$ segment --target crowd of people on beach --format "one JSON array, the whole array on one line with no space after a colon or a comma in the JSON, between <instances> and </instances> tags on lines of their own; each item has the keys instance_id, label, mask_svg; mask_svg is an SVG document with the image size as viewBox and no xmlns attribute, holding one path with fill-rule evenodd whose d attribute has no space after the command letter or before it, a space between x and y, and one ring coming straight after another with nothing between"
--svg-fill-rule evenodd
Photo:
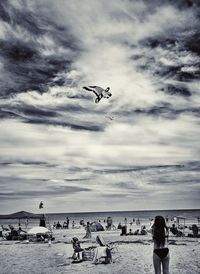
<instances>
[{"instance_id":1,"label":"crowd of people on beach","mask_svg":"<svg viewBox=\"0 0 200 274\"><path fill-rule=\"evenodd\" d=\"M128 222L127 217L124 218L123 222L119 222L117 226L114 225L111 217L107 217L107 219L100 220L91 222L87 221L86 223L83 218L78 222L74 220L70 220L68 216L62 223L59 221L54 221L52 226L48 225L52 229L78 229L84 227L86 231L86 235L82 238L91 238L91 232L98 231L94 229L96 224L101 225L99 231L107 230L107 231L112 230L121 230L120 236L131 235L146 235L151 232L151 228L153 224L154 220L153 218L149 218L150 224L149 222L148 229L146 225L142 225L140 218L132 219ZM179 237L183 236L194 237L199 237L200 218L197 218L198 222L189 226L179 224L179 222L176 217L169 219L168 215L165 220L167 226L172 235ZM27 232L21 228L21 224L19 221L17 229L11 224L6 227L2 224L1 227L0 233L3 231L10 231L13 237L18 236L22 234ZM40 217L40 226L46 226L45 216ZM24 225L26 230L28 227L29 219L26 219ZM138 228L133 231L132 227L134 225ZM187 229L187 233L185 233L185 229ZM128 229L129 226L129 231Z\"/></svg>"},{"instance_id":2,"label":"crowd of people on beach","mask_svg":"<svg viewBox=\"0 0 200 274\"><path fill-rule=\"evenodd\" d=\"M153 261L155 272L157 274L161 274L161 266L162 264L163 274L169 274L169 259L168 238L170 233L176 237L186 237L185 230L189 231L186 236L191 237L200 237L199 230L199 218L197 224L193 224L189 226L181 225L176 217L169 220L169 217L156 216L154 219L150 217L148 227L142 223L140 219L133 218L131 221L126 218L116 226L114 225L111 217L108 217L101 222L101 220L90 222L85 222L82 218L78 223L78 227L75 220L70 220L67 216L63 223L59 221L53 223L52 229L71 229L83 227L85 230L85 235L81 238L86 239L91 239L93 231L114 230L121 231L120 236L145 235L151 234L153 241ZM85 248L81 248L81 243L77 237L72 238L73 255L72 256L72 263L79 263L85 260L89 260L96 264L101 263L107 264L112 262L112 254L115 247L106 243L102 235L96 235L96 242L97 245ZM7 240L27 240L27 231L22 229L19 222L17 230L12 224L7 227L1 225L0 237L1 235ZM37 233L36 241L41 241L48 242L48 234ZM40 220L39 226L47 227L44 214ZM29 225L26 221L25 228ZM133 231L133 226L137 228Z\"/></svg>"},{"instance_id":3,"label":"crowd of people on beach","mask_svg":"<svg viewBox=\"0 0 200 274\"><path fill-rule=\"evenodd\" d=\"M24 240L26 239L26 235L27 231L23 230L20 225L18 228L16 228L12 225L8 225L8 227L3 227L5 226L1 225L2 230L0 232L0 236L4 237L7 240Z\"/></svg>"},{"instance_id":4,"label":"crowd of people on beach","mask_svg":"<svg viewBox=\"0 0 200 274\"><path fill-rule=\"evenodd\" d=\"M71 220L67 217L66 216L66 220L64 220L61 224L60 221L54 221L52 228L55 229L67 229L71 228L73 229L82 227L86 227L88 224L88 222L85 223L84 219L82 219L77 223L76 224L75 220ZM90 225L95 222L102 223L104 223L105 229L106 230L116 229L115 224L114 226L113 221L111 217L107 217L107 219L104 219L102 222L100 219L97 221L89 222ZM103 227L103 224L102 225Z\"/></svg>"},{"instance_id":5,"label":"crowd of people on beach","mask_svg":"<svg viewBox=\"0 0 200 274\"><path fill-rule=\"evenodd\" d=\"M155 274L161 274L161 268L163 274L169 274L169 252L168 243L169 231L174 232L174 235L179 236L184 236L182 235L178 235L174 231L175 227L179 231L177 227L173 223L171 227L167 226L168 218L167 220L161 216L156 216L151 225L149 230L146 229L146 226L142 225L140 231L138 228L134 233L130 228L128 233L126 232L127 228L127 219L125 219L123 226L121 223L118 225L118 229L121 229L122 233L119 235L146 235L149 233L151 233L153 241L153 262ZM113 247L110 246L105 243L104 239L97 236L96 240L100 247L96 247L93 253L93 263L99 263L101 258L103 258L105 263L112 263L112 251ZM73 255L74 263L83 262L84 258L87 259L86 255L91 249L82 249L78 238L73 238L72 243L73 243L74 253ZM193 237L198 236L198 225L192 225ZM88 221L87 227L89 223ZM91 238L91 231L90 236Z\"/></svg>"}]
</instances>

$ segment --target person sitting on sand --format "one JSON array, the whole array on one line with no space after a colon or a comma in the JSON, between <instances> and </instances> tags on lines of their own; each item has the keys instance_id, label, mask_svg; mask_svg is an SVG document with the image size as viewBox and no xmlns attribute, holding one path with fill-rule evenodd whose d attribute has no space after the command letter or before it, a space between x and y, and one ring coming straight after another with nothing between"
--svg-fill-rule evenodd
<instances>
[{"instance_id":1,"label":"person sitting on sand","mask_svg":"<svg viewBox=\"0 0 200 274\"><path fill-rule=\"evenodd\" d=\"M80 225L84 227L85 226L84 219L81 219L80 221Z\"/></svg>"},{"instance_id":2,"label":"person sitting on sand","mask_svg":"<svg viewBox=\"0 0 200 274\"><path fill-rule=\"evenodd\" d=\"M169 258L168 239L168 229L166 225L165 220L162 216L156 216L155 219L154 223L152 227L152 233L154 245L153 250L153 262L154 266L155 274L161 274L161 263L162 265L163 274L169 274Z\"/></svg>"},{"instance_id":3,"label":"person sitting on sand","mask_svg":"<svg viewBox=\"0 0 200 274\"><path fill-rule=\"evenodd\" d=\"M12 226L10 226L11 231L9 233L6 237L7 240L18 240L19 234L17 230Z\"/></svg>"},{"instance_id":4,"label":"person sitting on sand","mask_svg":"<svg viewBox=\"0 0 200 274\"><path fill-rule=\"evenodd\" d=\"M132 229L129 229L129 233L126 235L134 235L134 232L133 234Z\"/></svg>"},{"instance_id":5,"label":"person sitting on sand","mask_svg":"<svg viewBox=\"0 0 200 274\"><path fill-rule=\"evenodd\" d=\"M14 227L14 225L13 227L10 223L8 226L10 230L16 229Z\"/></svg>"},{"instance_id":6,"label":"person sitting on sand","mask_svg":"<svg viewBox=\"0 0 200 274\"><path fill-rule=\"evenodd\" d=\"M104 258L104 262L102 263L107 264L108 264L112 262L112 258L111 251L112 248L107 245L106 244L102 236L100 235L99 234L96 238L96 240L99 245L96 249L95 247L95 252L93 262L95 264L97 264L101 262L101 258Z\"/></svg>"},{"instance_id":7,"label":"person sitting on sand","mask_svg":"<svg viewBox=\"0 0 200 274\"><path fill-rule=\"evenodd\" d=\"M121 229L122 227L121 221L118 225L117 229Z\"/></svg>"},{"instance_id":8,"label":"person sitting on sand","mask_svg":"<svg viewBox=\"0 0 200 274\"><path fill-rule=\"evenodd\" d=\"M43 235L41 234L36 234L36 238L37 242L43 242L45 239Z\"/></svg>"},{"instance_id":9,"label":"person sitting on sand","mask_svg":"<svg viewBox=\"0 0 200 274\"><path fill-rule=\"evenodd\" d=\"M172 234L177 236L178 237L184 236L184 233L182 231L178 230L176 226L174 225L176 224L172 224L172 227L170 228L170 232L172 232Z\"/></svg>"},{"instance_id":10,"label":"person sitting on sand","mask_svg":"<svg viewBox=\"0 0 200 274\"><path fill-rule=\"evenodd\" d=\"M139 235L139 229L138 229L132 234L135 235Z\"/></svg>"},{"instance_id":11,"label":"person sitting on sand","mask_svg":"<svg viewBox=\"0 0 200 274\"><path fill-rule=\"evenodd\" d=\"M23 235L27 233L27 231L23 230L22 231L21 225L18 230L18 232L19 236Z\"/></svg>"},{"instance_id":12,"label":"person sitting on sand","mask_svg":"<svg viewBox=\"0 0 200 274\"><path fill-rule=\"evenodd\" d=\"M175 227L175 224L172 224L172 228L171 226L170 231L175 235L177 235L178 231L177 227Z\"/></svg>"},{"instance_id":13,"label":"person sitting on sand","mask_svg":"<svg viewBox=\"0 0 200 274\"><path fill-rule=\"evenodd\" d=\"M56 229L61 229L62 227L62 226L59 221L58 221L56 225Z\"/></svg>"},{"instance_id":14,"label":"person sitting on sand","mask_svg":"<svg viewBox=\"0 0 200 274\"><path fill-rule=\"evenodd\" d=\"M142 226L141 229L140 234L143 235L147 235L147 231L145 226Z\"/></svg>"}]
</instances>

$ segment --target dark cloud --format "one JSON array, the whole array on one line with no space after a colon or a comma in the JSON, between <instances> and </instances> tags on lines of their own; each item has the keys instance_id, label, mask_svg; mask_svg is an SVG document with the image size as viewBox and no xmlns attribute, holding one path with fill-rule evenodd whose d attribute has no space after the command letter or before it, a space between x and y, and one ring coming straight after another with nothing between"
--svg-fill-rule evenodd
<instances>
[{"instance_id":1,"label":"dark cloud","mask_svg":"<svg viewBox=\"0 0 200 274\"><path fill-rule=\"evenodd\" d=\"M93 120L95 121L82 121L78 118L75 120L68 117L68 113L79 113L80 115L84 115L84 113L93 113L93 110L88 110L78 105L74 105L70 104L63 107L58 107L54 109L51 107L46 108L32 105L20 104L20 108L16 106L11 105L11 106L8 105L0 108L0 117L3 119L10 118L14 119L15 118L22 120L24 123L37 124L51 125L56 126L68 127L75 130L98 131L103 131L106 125L99 121Z\"/></svg>"},{"instance_id":2,"label":"dark cloud","mask_svg":"<svg viewBox=\"0 0 200 274\"><path fill-rule=\"evenodd\" d=\"M1 88L0 97L6 97L21 92L25 92L29 90L37 90L44 93L50 85L63 85L65 83L58 80L53 84L53 80L57 74L62 71L69 71L72 60L70 55L61 54L55 48L63 47L73 52L78 51L78 48L73 37L67 29L62 26L57 25L54 21L44 14L39 16L38 11L30 10L26 5L22 8L15 6L15 2L3 1L0 7L1 8L0 19L8 24L6 36L2 39L0 39L0 44L1 50L0 57L4 67L2 75L0 78ZM52 40L51 45L43 45L41 41L47 37ZM53 52L49 55L44 55L43 52L47 46ZM22 35L26 30L26 38ZM3 24L1 28L6 28Z\"/></svg>"},{"instance_id":3,"label":"dark cloud","mask_svg":"<svg viewBox=\"0 0 200 274\"><path fill-rule=\"evenodd\" d=\"M123 168L114 169L110 169L94 170L94 173L98 173L102 174L106 173L111 174L126 173L130 173L138 171L147 171L163 169L162 170L174 169L181 170L181 169L185 170L185 165L183 164L179 164L181 165L163 165L145 166L135 166L128 168L127 167ZM186 162L186 166L188 165Z\"/></svg>"},{"instance_id":4,"label":"dark cloud","mask_svg":"<svg viewBox=\"0 0 200 274\"><path fill-rule=\"evenodd\" d=\"M191 162L187 162L179 164L171 165L161 165L135 166L129 167L125 166L120 168L111 168L95 169L91 167L92 168L81 168L75 167L71 168L71 167L67 168L67 172L74 174L88 173L91 174L98 174L102 175L107 174L132 174L130 173L136 174L138 171L140 175L141 174L145 172L154 172L165 173L182 172L199 171L200 167L200 162L198 161L195 161ZM20 164L20 165L29 166L55 167L57 167L57 165L50 164L46 162L34 161L14 161L12 162L0 162L0 166L14 166ZM63 180L67 182L86 181L92 179L88 176L84 178L83 177L77 178L64 178ZM19 181L21 179L19 178L18 178Z\"/></svg>"},{"instance_id":5,"label":"dark cloud","mask_svg":"<svg viewBox=\"0 0 200 274\"><path fill-rule=\"evenodd\" d=\"M19 117L21 113L21 115L26 115L24 116L29 117L31 116L40 118L41 117L55 117L57 116L56 112L46 109L37 107L32 105L23 105L18 111L17 107L12 107L12 111L15 113L19 112Z\"/></svg>"},{"instance_id":6,"label":"dark cloud","mask_svg":"<svg viewBox=\"0 0 200 274\"><path fill-rule=\"evenodd\" d=\"M38 166L44 165L48 165L48 164L47 162L37 161L20 161L18 162L0 162L0 165L13 165L17 164L26 165L40 165Z\"/></svg>"},{"instance_id":7,"label":"dark cloud","mask_svg":"<svg viewBox=\"0 0 200 274\"><path fill-rule=\"evenodd\" d=\"M34 118L30 119L30 118L24 121L25 123L36 124L44 124L48 125L57 126L68 127L74 130L93 131L97 132L102 131L103 131L104 127L100 126L101 125L89 124L84 123L82 124L69 122L59 121L58 120L56 121L46 120Z\"/></svg>"},{"instance_id":8,"label":"dark cloud","mask_svg":"<svg viewBox=\"0 0 200 274\"><path fill-rule=\"evenodd\" d=\"M166 90L166 92L172 95L178 95L187 96L185 97L191 96L191 92L186 88L185 87L181 87L170 85L168 85L165 90Z\"/></svg>"},{"instance_id":9,"label":"dark cloud","mask_svg":"<svg viewBox=\"0 0 200 274\"><path fill-rule=\"evenodd\" d=\"M194 9L190 10L193 14L194 19L192 23L193 25L193 32L187 24L178 27L178 29L174 29L169 26L169 29L156 35L149 35L149 37L140 40L140 46L144 49L143 54L138 54L131 56L136 63L139 70L144 71L148 71L160 84L160 90L171 95L186 97L192 96L192 93L185 83L200 79L199 50L199 8L197 8L198 3L194 1L190 1L194 3L196 10ZM187 7L186 1L182 1L182 6L180 2L175 4L170 1L158 1L158 3L175 5L176 8L181 6L186 13ZM169 82L175 81L174 82L169 84Z\"/></svg>"},{"instance_id":10,"label":"dark cloud","mask_svg":"<svg viewBox=\"0 0 200 274\"><path fill-rule=\"evenodd\" d=\"M40 23L40 18L39 18L34 14L27 9L26 10L26 6L25 2L23 2L24 6L24 9L20 9L16 7L15 8L15 3L14 1L12 2L8 0L2 0L0 4L1 11L0 15L2 20L10 24L21 26L22 26L27 30L37 35L39 34L43 34L43 30L39 23Z\"/></svg>"},{"instance_id":11,"label":"dark cloud","mask_svg":"<svg viewBox=\"0 0 200 274\"><path fill-rule=\"evenodd\" d=\"M90 122L83 119L84 114L100 116L104 121L104 114L99 110L94 109L93 104L90 109L88 106L83 106L78 102L73 101L75 99L82 99L82 97L85 99L91 98L84 94L74 95L75 98L72 97L74 96L67 93L61 96L59 92L54 94L50 99L53 101L51 105L38 105L34 104L34 96L38 96L38 100L43 99L43 98L38 92L34 92L31 96L32 96L29 103L23 102L23 99L17 100L14 99L12 102L11 98L8 102L2 102L2 107L0 106L0 118L5 119L17 119L21 120L26 123L41 124L69 127L78 130L103 131L106 125L99 118L98 120L90 118ZM59 98L60 101L69 99L69 100L73 99L71 102L67 101L66 104L57 105L53 103L54 98ZM73 113L77 115L75 119L72 117Z\"/></svg>"},{"instance_id":12,"label":"dark cloud","mask_svg":"<svg viewBox=\"0 0 200 274\"><path fill-rule=\"evenodd\" d=\"M45 124L54 125L73 128L79 130L103 131L107 125L98 120L91 121L90 125L86 125L84 121L82 125L77 120L76 124L64 122L65 118L65 114L69 113L79 113L80 115L84 115L84 113L98 114L100 117L101 115L104 120L104 116L99 112L92 109L87 109L79 105L73 105L68 104L65 106L55 107L50 107L46 108L37 106L29 105L22 104L19 109L17 106L9 105L0 108L0 118L4 119L8 118L15 119L22 119L24 122L38 124ZM114 117L123 116L129 117L144 116L158 116L171 119L176 119L179 115L184 114L191 114L199 117L200 111L198 107L185 108L181 108L175 107L167 103L162 103L159 105L147 108L138 108L131 110L122 110L113 112L112 114ZM168 93L179 94L185 94L186 97L191 95L189 91L185 89L177 88L169 89Z\"/></svg>"},{"instance_id":13,"label":"dark cloud","mask_svg":"<svg viewBox=\"0 0 200 274\"><path fill-rule=\"evenodd\" d=\"M104 194L103 196L107 198L118 199L123 199L127 197L128 195L129 194L125 194L121 193L121 194L114 193L112 194Z\"/></svg>"},{"instance_id":14,"label":"dark cloud","mask_svg":"<svg viewBox=\"0 0 200 274\"><path fill-rule=\"evenodd\" d=\"M179 116L183 114L190 114L193 116L199 117L200 113L200 109L197 107L193 107L175 106L171 104L167 103L160 103L155 106L143 108L138 108L127 110L123 110L111 113L114 114L112 115L117 117L122 115L128 117L132 118L133 116L133 119L139 117L137 116L156 117L161 117L171 119L178 119ZM178 93L183 95L184 94L184 92L186 97L190 96L190 94L186 88L186 90L179 88L175 88L174 90L174 94Z\"/></svg>"},{"instance_id":15,"label":"dark cloud","mask_svg":"<svg viewBox=\"0 0 200 274\"><path fill-rule=\"evenodd\" d=\"M200 38L200 32L196 32L198 33L194 33L189 37L190 38L186 40L184 45L186 49L198 55L199 57L200 53L200 47L199 49Z\"/></svg>"},{"instance_id":16,"label":"dark cloud","mask_svg":"<svg viewBox=\"0 0 200 274\"><path fill-rule=\"evenodd\" d=\"M176 178L171 177L167 178L160 178L160 180L155 183L160 184L162 184L175 185L175 186L180 185L183 187L185 185L193 184L192 185L198 184L200 183L200 179L196 178L183 179L182 177L180 178Z\"/></svg>"},{"instance_id":17,"label":"dark cloud","mask_svg":"<svg viewBox=\"0 0 200 274\"><path fill-rule=\"evenodd\" d=\"M83 181L87 181L91 179L89 178L78 178L76 179L64 179L64 181L71 182L76 182Z\"/></svg>"},{"instance_id":18,"label":"dark cloud","mask_svg":"<svg viewBox=\"0 0 200 274\"><path fill-rule=\"evenodd\" d=\"M4 166L11 165L13 163L11 162L2 162L1 161L0 166Z\"/></svg>"},{"instance_id":19,"label":"dark cloud","mask_svg":"<svg viewBox=\"0 0 200 274\"><path fill-rule=\"evenodd\" d=\"M169 4L174 5L174 6L179 8L182 9L186 10L191 8L195 8L199 6L200 6L200 4L198 0L175 0L177 1L169 0L154 0L155 6L158 6L160 4L165 4L163 5ZM144 1L147 5L152 6L150 2L148 0L144 0Z\"/></svg>"},{"instance_id":20,"label":"dark cloud","mask_svg":"<svg viewBox=\"0 0 200 274\"><path fill-rule=\"evenodd\" d=\"M17 199L22 198L26 198L45 197L50 197L54 196L55 197L59 196L68 195L79 192L88 191L90 191L90 189L81 187L65 186L57 186L53 187L48 187L48 190L15 190L14 192L10 191L6 192L0 192L0 195L1 199L5 199L5 200L9 198Z\"/></svg>"},{"instance_id":21,"label":"dark cloud","mask_svg":"<svg viewBox=\"0 0 200 274\"><path fill-rule=\"evenodd\" d=\"M200 162L198 161L191 161L189 162L185 165L188 169L189 170L193 171L192 170L196 171L194 170L199 171L200 169Z\"/></svg>"}]
</instances>

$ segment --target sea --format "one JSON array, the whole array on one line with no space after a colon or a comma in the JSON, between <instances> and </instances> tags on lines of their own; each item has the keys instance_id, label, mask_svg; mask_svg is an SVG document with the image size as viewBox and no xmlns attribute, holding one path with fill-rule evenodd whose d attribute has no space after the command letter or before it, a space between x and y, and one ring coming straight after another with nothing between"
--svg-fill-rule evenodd
<instances>
[{"instance_id":1,"label":"sea","mask_svg":"<svg viewBox=\"0 0 200 274\"><path fill-rule=\"evenodd\" d=\"M92 222L97 221L102 223L105 223L108 217L112 217L113 224L117 225L117 224L126 222L129 223L133 223L139 219L141 226L142 224L146 225L149 224L155 216L160 215L166 218L172 222L175 217L179 217L181 223L185 221L185 225L195 224L199 224L200 220L200 209L184 209L180 210L169 210L135 211L118 211L96 212L92 212L70 213L48 213L44 212L46 217L46 219L49 225L53 225L54 223L59 221L62 225L68 216L70 223L70 227L74 220L75 226L79 226L82 219L86 223L87 221ZM14 219L0 219L0 224L6 225L11 224L15 225L19 223L23 228L25 223L25 219L18 220ZM29 227L39 225L39 219L29 219Z\"/></svg>"}]
</instances>

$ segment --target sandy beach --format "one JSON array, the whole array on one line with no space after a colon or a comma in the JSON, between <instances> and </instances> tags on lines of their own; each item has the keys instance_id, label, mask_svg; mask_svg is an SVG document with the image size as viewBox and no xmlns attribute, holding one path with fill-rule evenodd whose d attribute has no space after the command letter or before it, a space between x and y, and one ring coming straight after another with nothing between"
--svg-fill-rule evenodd
<instances>
[{"instance_id":1,"label":"sandy beach","mask_svg":"<svg viewBox=\"0 0 200 274\"><path fill-rule=\"evenodd\" d=\"M65 229L53 230L55 238L50 247L47 243L28 243L16 241L9 241L1 240L0 244L1 260L0 274L10 274L14 273L19 274L35 273L39 274L76 273L121 273L125 274L132 273L137 274L150 273L154 273L152 261L152 242L150 234L144 236L138 235L124 236L120 236L120 230L97 232L92 232L92 239L88 240L83 239L85 232L84 228L74 229L71 228L67 230ZM199 273L200 265L199 261L200 247L200 240L195 238L179 237L170 236L169 244L170 254L170 274L194 274ZM113 262L108 265L99 264L95 265L90 261L85 261L78 264L72 264L72 258L73 250L71 242L72 237L76 236L80 239L82 248L96 245L95 239L97 235L102 235L107 243L114 243L115 247L112 253L113 258Z\"/></svg>"}]
</instances>

